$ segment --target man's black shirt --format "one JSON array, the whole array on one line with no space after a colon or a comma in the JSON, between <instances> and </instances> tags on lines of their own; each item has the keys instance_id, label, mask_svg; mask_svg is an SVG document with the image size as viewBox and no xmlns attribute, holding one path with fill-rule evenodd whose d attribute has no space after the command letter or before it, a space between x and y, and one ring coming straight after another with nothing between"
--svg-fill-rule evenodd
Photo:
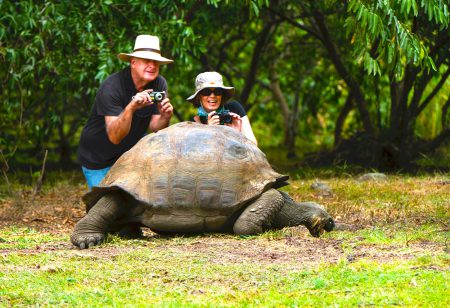
<instances>
[{"instance_id":1,"label":"man's black shirt","mask_svg":"<svg viewBox=\"0 0 450 308\"><path fill-rule=\"evenodd\" d=\"M136 111L133 115L130 132L119 144L115 145L109 141L106 131L105 116L119 116L120 114L130 102L132 97L138 92L136 89L132 80L130 66L120 71L109 76L101 85L98 91L87 123L83 129L80 140L78 150L78 162L83 166L89 169L100 169L112 166L121 155L132 147L146 134L152 115L160 114L156 104L150 105ZM164 77L158 76L155 80L146 85L144 89L153 89L153 91L167 91L168 86Z\"/></svg>"}]
</instances>

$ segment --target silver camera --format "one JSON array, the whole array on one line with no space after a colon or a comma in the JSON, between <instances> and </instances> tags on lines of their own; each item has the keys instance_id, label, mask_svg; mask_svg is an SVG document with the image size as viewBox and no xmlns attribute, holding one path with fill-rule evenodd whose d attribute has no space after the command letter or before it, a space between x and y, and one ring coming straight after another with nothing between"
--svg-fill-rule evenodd
<instances>
[{"instance_id":1,"label":"silver camera","mask_svg":"<svg viewBox=\"0 0 450 308\"><path fill-rule=\"evenodd\" d=\"M165 97L166 96L165 91L161 91L163 92L151 92L149 93L150 97L151 98L153 102L158 103L162 101Z\"/></svg>"}]
</instances>

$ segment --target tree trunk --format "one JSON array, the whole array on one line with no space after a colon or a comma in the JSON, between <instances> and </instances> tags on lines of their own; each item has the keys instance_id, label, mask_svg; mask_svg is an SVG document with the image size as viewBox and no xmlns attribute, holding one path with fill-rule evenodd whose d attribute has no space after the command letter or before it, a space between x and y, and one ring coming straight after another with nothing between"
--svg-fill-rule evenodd
<instances>
[{"instance_id":1,"label":"tree trunk","mask_svg":"<svg viewBox=\"0 0 450 308\"><path fill-rule=\"evenodd\" d=\"M268 42L268 38L272 33L276 27L275 23L270 22L265 24L264 28L261 30L260 35L256 43L253 53L249 71L246 78L244 87L241 92L240 97L240 101L246 109L248 99L250 95L252 89L256 81L257 72L261 56L264 50L264 48Z\"/></svg>"},{"instance_id":2,"label":"tree trunk","mask_svg":"<svg viewBox=\"0 0 450 308\"><path fill-rule=\"evenodd\" d=\"M338 73L346 83L353 95L365 130L370 137L374 139L376 138L376 133L371 121L369 112L367 108L367 104L359 84L354 80L342 61L337 49L332 40L326 24L324 15L318 11L314 12L313 22L316 24L317 28L320 32L322 38L322 42L329 55L330 59L334 65Z\"/></svg>"},{"instance_id":3,"label":"tree trunk","mask_svg":"<svg viewBox=\"0 0 450 308\"><path fill-rule=\"evenodd\" d=\"M350 92L342 109L336 121L335 129L334 134L334 148L337 148L341 142L342 138L341 133L342 135L343 126L345 122L345 120L348 115L353 108L352 96L351 92Z\"/></svg>"}]
</instances>

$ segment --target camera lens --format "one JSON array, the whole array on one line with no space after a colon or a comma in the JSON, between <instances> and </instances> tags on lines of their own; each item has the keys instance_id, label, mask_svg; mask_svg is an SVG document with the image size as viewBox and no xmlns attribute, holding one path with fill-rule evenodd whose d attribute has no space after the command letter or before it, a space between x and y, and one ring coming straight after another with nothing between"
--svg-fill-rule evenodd
<instances>
[{"instance_id":1,"label":"camera lens","mask_svg":"<svg viewBox=\"0 0 450 308\"><path fill-rule=\"evenodd\" d=\"M232 122L232 117L227 110L226 110L219 114L220 123L221 125L226 124L231 124Z\"/></svg>"}]
</instances>

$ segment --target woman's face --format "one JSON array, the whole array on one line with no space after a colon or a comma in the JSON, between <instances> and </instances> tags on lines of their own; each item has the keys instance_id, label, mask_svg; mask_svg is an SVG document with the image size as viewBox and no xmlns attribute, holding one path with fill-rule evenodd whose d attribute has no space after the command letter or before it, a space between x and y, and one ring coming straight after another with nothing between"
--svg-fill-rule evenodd
<instances>
[{"instance_id":1,"label":"woman's face","mask_svg":"<svg viewBox=\"0 0 450 308\"><path fill-rule=\"evenodd\" d=\"M209 112L216 111L221 105L221 101L223 93L223 89L221 88L205 88L199 92L199 98L200 102L203 107L204 110L209 113Z\"/></svg>"}]
</instances>

